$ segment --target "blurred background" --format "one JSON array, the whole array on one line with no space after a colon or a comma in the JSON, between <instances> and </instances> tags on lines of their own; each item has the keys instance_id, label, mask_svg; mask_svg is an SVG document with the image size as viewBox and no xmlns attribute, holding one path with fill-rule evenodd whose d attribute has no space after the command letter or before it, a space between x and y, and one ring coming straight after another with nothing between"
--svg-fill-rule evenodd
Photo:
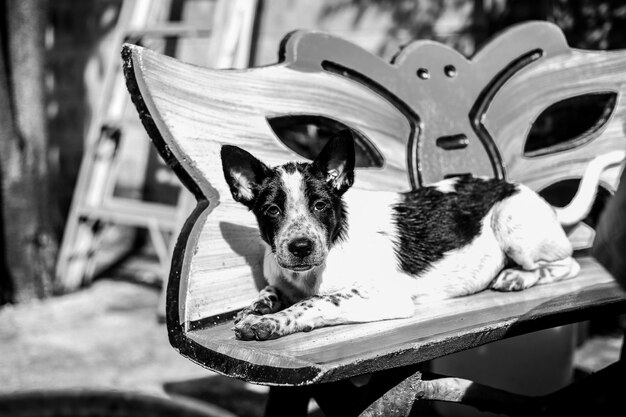
<instances>
[{"instance_id":1,"label":"blurred background","mask_svg":"<svg viewBox=\"0 0 626 417\"><path fill-rule=\"evenodd\" d=\"M121 72L120 50L123 42L136 43L194 64L219 68L267 65L277 61L280 39L294 29L316 29L340 36L387 60L412 39L434 39L449 45L469 57L489 38L510 25L532 19L552 21L562 29L572 47L591 49L626 49L626 3L619 0L136 0L2 0L0 11L0 264L0 395L9 395L32 390L102 388L197 399L215 415L262 416L267 389L214 375L181 357L169 346L162 318L165 308L159 291L166 281L173 241L195 201L153 150L128 96ZM576 326L576 330L558 329L575 350L547 353L547 362L559 362L558 381L548 382L545 390L608 365L620 356L622 317L610 317ZM300 127L283 126L284 136L297 141ZM568 112L572 123L584 115ZM458 411L438 410L446 416ZM320 415L313 403L310 412Z\"/></svg>"}]
</instances>

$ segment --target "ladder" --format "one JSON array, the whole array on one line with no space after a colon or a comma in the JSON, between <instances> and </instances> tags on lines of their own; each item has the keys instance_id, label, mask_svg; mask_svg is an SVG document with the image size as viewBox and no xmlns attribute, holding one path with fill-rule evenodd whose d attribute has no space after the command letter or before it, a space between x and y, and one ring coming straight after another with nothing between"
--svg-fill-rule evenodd
<instances>
[{"instance_id":1,"label":"ladder","mask_svg":"<svg viewBox=\"0 0 626 417\"><path fill-rule=\"evenodd\" d=\"M94 277L134 251L136 230L144 229L159 261L159 269L164 283L168 276L176 234L195 205L194 198L178 181L152 149L127 92L121 66L120 51L123 42L138 43L171 55L185 61L218 68L241 68L249 65L253 30L259 0L125 0L121 7L116 30L107 53L107 65L100 93L100 101L94 110L87 134L85 148L57 262L56 273L56 291L62 293L73 291L92 281ZM125 177L120 154L134 155L126 165L148 165L152 157L153 172L159 181L165 183L165 201L148 201L136 190L129 195L119 184L130 179ZM209 13L209 20L202 20ZM182 39L188 44L179 44Z\"/></svg>"}]
</instances>

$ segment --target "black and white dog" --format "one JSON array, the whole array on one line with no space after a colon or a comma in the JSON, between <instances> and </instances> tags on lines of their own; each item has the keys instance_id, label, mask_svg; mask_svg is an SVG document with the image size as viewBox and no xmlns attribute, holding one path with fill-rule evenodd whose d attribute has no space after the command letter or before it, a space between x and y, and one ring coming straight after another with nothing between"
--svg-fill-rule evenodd
<instances>
[{"instance_id":1,"label":"black and white dog","mask_svg":"<svg viewBox=\"0 0 626 417\"><path fill-rule=\"evenodd\" d=\"M572 247L562 228L557 211L526 186L499 180L457 176L407 193L378 192L349 190L354 181L354 139L350 130L344 130L328 143L313 163L289 163L272 169L239 147L224 145L221 151L224 174L234 198L249 208L257 218L261 236L267 246L263 272L269 285L263 289L255 302L236 316L234 330L237 338L264 340L330 325L410 317L414 312L414 301L443 299L467 295L489 288L501 291L517 291L542 283L574 277L580 268L572 256ZM595 194L597 178L591 180L590 193Z\"/></svg>"}]
</instances>

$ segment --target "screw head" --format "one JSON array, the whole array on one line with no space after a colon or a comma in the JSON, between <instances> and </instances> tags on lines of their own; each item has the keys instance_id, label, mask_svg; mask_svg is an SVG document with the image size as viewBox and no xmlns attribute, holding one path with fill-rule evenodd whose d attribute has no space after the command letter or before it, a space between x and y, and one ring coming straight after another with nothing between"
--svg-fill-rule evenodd
<instances>
[{"instance_id":1,"label":"screw head","mask_svg":"<svg viewBox=\"0 0 626 417\"><path fill-rule=\"evenodd\" d=\"M457 70L455 66L453 65L446 65L444 68L444 74L450 78L454 78L457 74Z\"/></svg>"}]
</instances>

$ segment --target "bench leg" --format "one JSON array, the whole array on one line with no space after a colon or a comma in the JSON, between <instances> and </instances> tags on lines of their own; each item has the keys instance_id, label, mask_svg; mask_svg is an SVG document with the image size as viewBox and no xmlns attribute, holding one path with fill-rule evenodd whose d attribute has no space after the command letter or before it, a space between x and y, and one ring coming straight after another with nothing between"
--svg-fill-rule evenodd
<instances>
[{"instance_id":1,"label":"bench leg","mask_svg":"<svg viewBox=\"0 0 626 417\"><path fill-rule=\"evenodd\" d=\"M420 377L419 366L409 366L384 371L373 374L369 382L361 387L357 387L349 380L311 386L312 395L324 413L326 417L371 417L375 416L406 417L410 415L412 409L418 393L416 385Z\"/></svg>"},{"instance_id":2,"label":"bench leg","mask_svg":"<svg viewBox=\"0 0 626 417\"><path fill-rule=\"evenodd\" d=\"M284 416L305 417L310 398L314 397L326 417L371 417L378 416L407 417L430 406L432 401L454 402L468 405L478 409L513 416L556 416L566 414L575 415L584 410L586 414L594 414L594 410L610 410L616 407L626 413L626 405L621 401L624 376L626 372L625 348L623 348L621 360L610 366L554 393L542 396L532 397L511 393L460 378L447 377L419 371L417 366L398 368L373 374L368 384L358 388L348 380L304 387L271 387L266 410L266 417L280 417Z\"/></svg>"},{"instance_id":3,"label":"bench leg","mask_svg":"<svg viewBox=\"0 0 626 417\"><path fill-rule=\"evenodd\" d=\"M271 387L265 411L265 417L281 417L285 416L306 417L309 399L314 398L326 417L355 417L359 416L368 417L372 416L406 417L411 411L418 392L415 388L415 383L419 380L420 374L415 366L384 371L373 375L369 383L361 387L356 387L349 379L332 383L320 384L304 387Z\"/></svg>"},{"instance_id":4,"label":"bench leg","mask_svg":"<svg viewBox=\"0 0 626 417\"><path fill-rule=\"evenodd\" d=\"M370 404L363 410L359 416L364 417L386 416L401 417L407 417L411 415L419 395L419 384L421 380L421 372L414 367L397 369L391 374L384 375L378 374L374 375L371 381L367 386L367 391L364 397L365 402Z\"/></svg>"},{"instance_id":5,"label":"bench leg","mask_svg":"<svg viewBox=\"0 0 626 417\"><path fill-rule=\"evenodd\" d=\"M308 413L308 405L311 398L310 387L271 387L269 393L265 410L265 417L306 417Z\"/></svg>"},{"instance_id":6,"label":"bench leg","mask_svg":"<svg viewBox=\"0 0 626 417\"><path fill-rule=\"evenodd\" d=\"M619 360L623 362L626 362L626 329L624 329L624 335L622 338L622 351L619 356ZM623 171L626 172L626 170Z\"/></svg>"},{"instance_id":7,"label":"bench leg","mask_svg":"<svg viewBox=\"0 0 626 417\"><path fill-rule=\"evenodd\" d=\"M327 417L353 416L366 417L384 416L397 417L407 417L413 415L422 415L433 406L433 401L455 402L469 405L478 409L512 415L526 416L537 415L541 407L539 399L506 392L459 378L445 377L430 373L421 373L419 364L380 372L373 375L368 384L357 388L349 380L311 386L311 394Z\"/></svg>"},{"instance_id":8,"label":"bench leg","mask_svg":"<svg viewBox=\"0 0 626 417\"><path fill-rule=\"evenodd\" d=\"M314 398L327 417L372 417L376 416L407 417L430 406L432 401L454 402L468 405L478 409L512 416L561 415L562 410L569 410L575 414L583 409L591 411L596 407L603 409L610 405L622 407L621 397L622 381L626 373L625 348L622 349L622 360L582 380L549 395L534 397L515 394L479 384L468 380L420 372L418 366L412 366L388 370L374 374L366 385L357 387L348 380L302 387L271 387L265 417L280 417L285 416L306 417L310 398Z\"/></svg>"}]
</instances>

